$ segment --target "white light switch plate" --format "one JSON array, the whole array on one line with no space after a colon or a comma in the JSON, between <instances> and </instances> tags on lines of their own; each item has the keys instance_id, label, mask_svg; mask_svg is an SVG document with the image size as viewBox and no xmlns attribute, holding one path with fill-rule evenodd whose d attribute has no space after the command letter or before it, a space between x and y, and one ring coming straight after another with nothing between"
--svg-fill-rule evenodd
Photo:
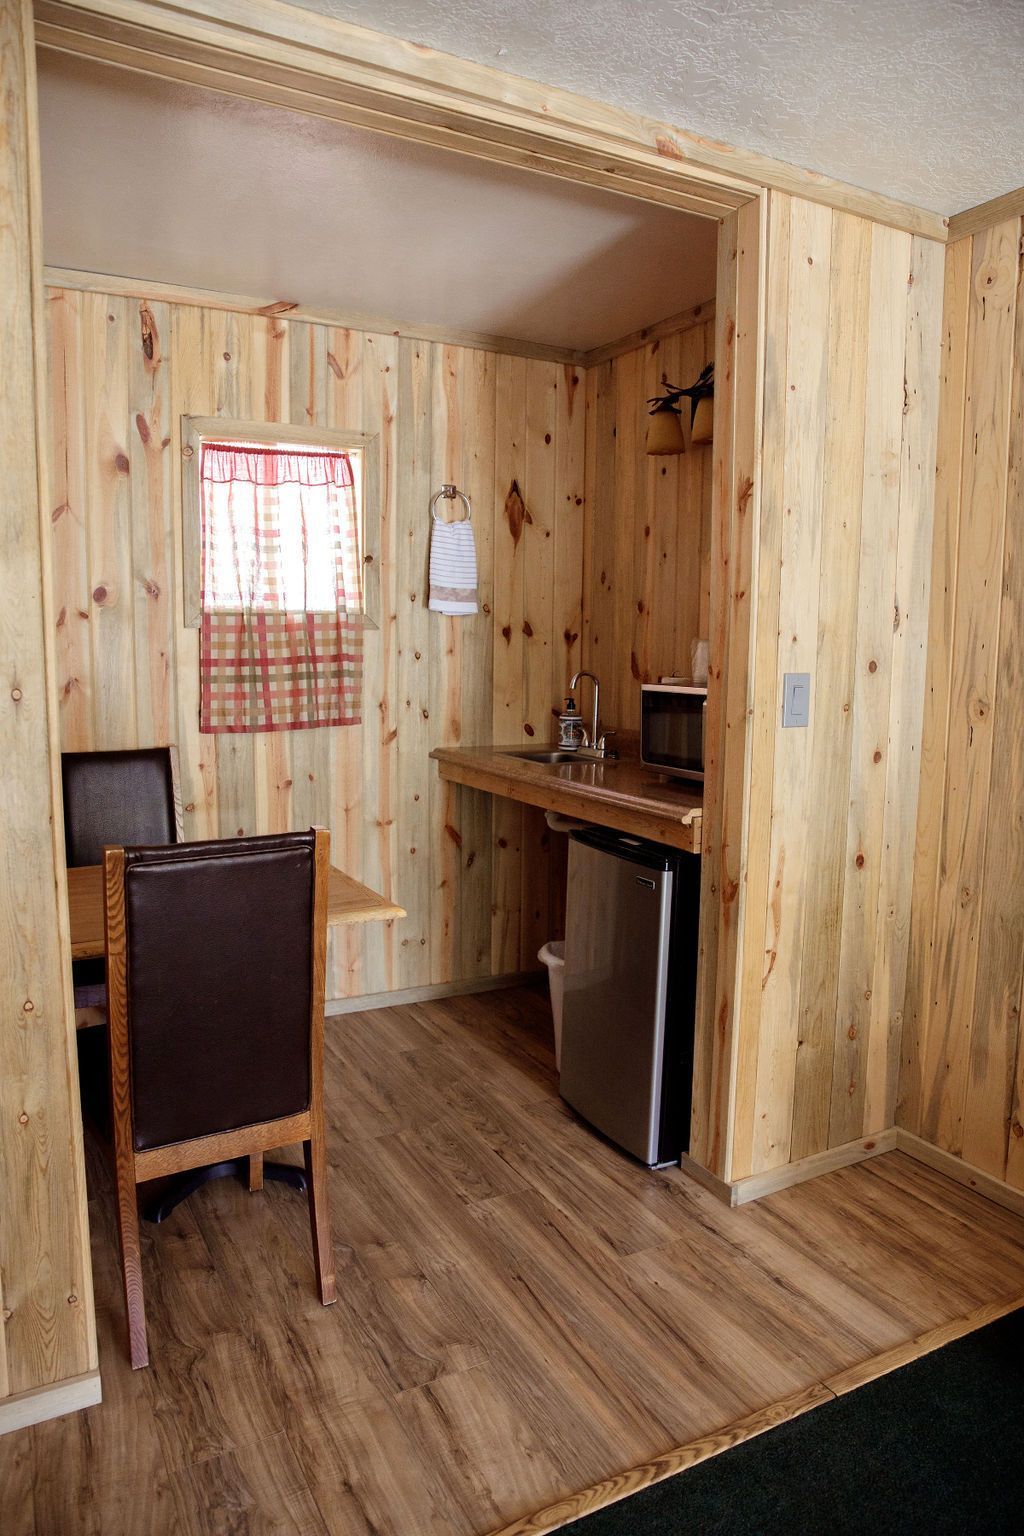
<instances>
[{"instance_id":1,"label":"white light switch plate","mask_svg":"<svg viewBox=\"0 0 1024 1536\"><path fill-rule=\"evenodd\" d=\"M783 681L783 728L807 727L809 722L810 688L810 673L785 673Z\"/></svg>"}]
</instances>

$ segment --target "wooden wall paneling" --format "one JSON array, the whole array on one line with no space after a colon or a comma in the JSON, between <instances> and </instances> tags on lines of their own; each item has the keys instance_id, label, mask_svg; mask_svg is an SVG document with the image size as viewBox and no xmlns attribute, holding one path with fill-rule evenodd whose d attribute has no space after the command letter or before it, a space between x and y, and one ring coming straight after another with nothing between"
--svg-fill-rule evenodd
<instances>
[{"instance_id":1,"label":"wooden wall paneling","mask_svg":"<svg viewBox=\"0 0 1024 1536\"><path fill-rule=\"evenodd\" d=\"M660 337L588 369L590 413L586 486L587 608L583 650L584 664L602 678L602 716L611 727L637 732L640 714L639 684L669 673L690 673L690 644L709 623L712 448L689 446L688 406L683 411L685 454L648 458L645 449L649 399L668 383L690 383L714 352L714 325L702 320L683 331Z\"/></svg>"},{"instance_id":2,"label":"wooden wall paneling","mask_svg":"<svg viewBox=\"0 0 1024 1536\"><path fill-rule=\"evenodd\" d=\"M312 327L302 325L286 326L274 317L252 324L250 351L252 374L246 392L250 414L246 419L305 425L324 424L324 368L317 369L318 354ZM316 749L325 732L262 732L252 736L253 812L256 827L260 833L274 833L312 824L329 825L329 815L311 791L325 764L316 762ZM308 746L297 743L297 737L312 738ZM309 771L314 774L314 785L309 785Z\"/></svg>"},{"instance_id":3,"label":"wooden wall paneling","mask_svg":"<svg viewBox=\"0 0 1024 1536\"><path fill-rule=\"evenodd\" d=\"M758 574L757 530L760 516L767 201L754 200L723 225L718 250L718 304L714 345L716 361L715 435L710 467L708 635L710 646L707 754L702 843L700 962L698 976L697 1027L690 1153L719 1178L726 1177L733 1160L737 1054L743 999L738 987L747 891L746 873L754 674L751 653Z\"/></svg>"},{"instance_id":4,"label":"wooden wall paneling","mask_svg":"<svg viewBox=\"0 0 1024 1536\"><path fill-rule=\"evenodd\" d=\"M861 1135L894 1125L913 883L913 864L920 779L931 569L937 429L936 381L941 360L943 253L935 244L912 237L908 290L899 511L886 776L871 1020L873 1069L868 1079Z\"/></svg>"},{"instance_id":5,"label":"wooden wall paneling","mask_svg":"<svg viewBox=\"0 0 1024 1536\"><path fill-rule=\"evenodd\" d=\"M789 310L790 384L785 415L783 490L785 513L780 544L781 561L777 672L814 672L816 662L828 343L827 339L832 213L801 202L791 209ZM790 1158L797 1037L793 1024L799 1009L800 945L809 861L805 832L806 807L813 788L810 779L809 731L774 731L773 822L769 862L771 892L764 933L765 965L757 1072L758 1113L754 1141L754 1171L785 1164ZM759 643L771 644L771 632L761 627ZM774 696L776 727L779 695Z\"/></svg>"},{"instance_id":6,"label":"wooden wall paneling","mask_svg":"<svg viewBox=\"0 0 1024 1536\"><path fill-rule=\"evenodd\" d=\"M830 1117L832 1144L839 1144L884 1127L864 1123L866 1114L876 1112L877 1072L884 1072L888 1039L875 1033L873 993L878 895L881 872L895 603L910 245L909 237L877 229L872 232L869 324L855 682L851 703L853 720L850 753L849 811L846 829L846 867L840 948L832 1101Z\"/></svg>"},{"instance_id":7,"label":"wooden wall paneling","mask_svg":"<svg viewBox=\"0 0 1024 1536\"><path fill-rule=\"evenodd\" d=\"M949 717L963 461L966 446L964 424L973 242L967 238L949 246L945 252L937 442L937 464L919 802L913 872L912 913L901 1049L898 1124L920 1135L923 1100L923 1074L932 987L933 944L937 904Z\"/></svg>"},{"instance_id":8,"label":"wooden wall paneling","mask_svg":"<svg viewBox=\"0 0 1024 1536\"><path fill-rule=\"evenodd\" d=\"M752 921L742 929L736 1005L735 1102L730 1160L724 1176L734 1180L753 1172L753 1142L757 1097L761 997L769 961L761 917L777 899L769 887L778 647L769 640L779 634L782 533L784 518L785 422L789 389L792 199L781 193L769 199L765 293L764 431L759 522L756 527L756 607L753 636L749 786L746 846L746 904Z\"/></svg>"},{"instance_id":9,"label":"wooden wall paneling","mask_svg":"<svg viewBox=\"0 0 1024 1536\"><path fill-rule=\"evenodd\" d=\"M1024 638L1024 571L1022 565L1024 530L1024 268L1015 273L1014 346L1012 361L998 651L992 666L992 762L983 885L980 895L977 977L966 1079L962 1151L963 1159L1000 1179L1006 1176L1020 1186L1024 1165L1020 1150L1020 1101L1014 1102L1014 1080L1020 1046L1022 973L1024 966L1024 729L1022 642Z\"/></svg>"},{"instance_id":10,"label":"wooden wall paneling","mask_svg":"<svg viewBox=\"0 0 1024 1536\"><path fill-rule=\"evenodd\" d=\"M532 744L547 745L554 736L553 712L559 700L554 681L555 568L557 517L556 492L557 379L562 365L528 359L524 488L528 517L522 537L525 551L523 633L524 679L524 733ZM552 837L543 812L535 807L524 807L522 844L520 969L535 968L538 949L551 937L551 877L549 857Z\"/></svg>"},{"instance_id":11,"label":"wooden wall paneling","mask_svg":"<svg viewBox=\"0 0 1024 1536\"><path fill-rule=\"evenodd\" d=\"M313 826L329 827L333 800L334 743L350 726L268 734L279 737L281 745L270 750L281 754L280 768L284 770L283 782L291 785L287 814L290 824L298 829ZM326 427L328 423L328 333L324 326L296 327L289 339L289 373L283 384L291 424ZM274 365L278 349L264 345L269 328L283 328L271 319L261 319L254 324L254 403L258 402L261 383L263 387L263 407L267 409L267 397L282 393ZM253 738L258 755L261 737Z\"/></svg>"},{"instance_id":12,"label":"wooden wall paneling","mask_svg":"<svg viewBox=\"0 0 1024 1536\"><path fill-rule=\"evenodd\" d=\"M47 479L45 330L41 270L40 198L32 16L27 0L0 2L0 59L4 83L0 120L0 328L4 361L0 375L0 474L2 478L0 597L4 618L0 639L5 685L0 696L0 751L4 765L4 833L0 848L0 1225L0 1401L87 1375L86 1401L99 1401L85 1180L77 1086L67 907L62 890L63 858L59 769L57 677L53 647L57 616L51 559L52 501ZM29 1401L33 1418L47 1413L37 1395ZM18 1410L7 1401L4 1418Z\"/></svg>"},{"instance_id":13,"label":"wooden wall paneling","mask_svg":"<svg viewBox=\"0 0 1024 1536\"><path fill-rule=\"evenodd\" d=\"M381 506L381 622L379 632L367 631L364 641L363 773L365 783L374 787L373 797L364 801L364 879L373 889L391 898L395 888L396 851L395 816L397 784L396 642L397 602L395 563L398 481L395 437L398 349L397 337L382 334L364 336L364 431L380 435L382 458ZM366 971L363 980L366 991L390 990L394 984L395 924L374 924L364 938Z\"/></svg>"},{"instance_id":14,"label":"wooden wall paneling","mask_svg":"<svg viewBox=\"0 0 1024 1536\"><path fill-rule=\"evenodd\" d=\"M493 554L494 591L493 638L494 649L492 739L497 746L524 741L522 704L524 588L524 521L528 511L523 496L523 467L521 451L526 429L526 364L524 359L500 356L496 363L494 486L495 528ZM492 970L497 974L519 969L521 929L519 906L522 860L522 809L510 802L495 800L493 818L493 893Z\"/></svg>"},{"instance_id":15,"label":"wooden wall paneling","mask_svg":"<svg viewBox=\"0 0 1024 1536\"><path fill-rule=\"evenodd\" d=\"M641 421L644 359L642 350L627 354L613 363L616 398L613 469L615 538L610 667L607 659L601 674L607 699L604 709L608 721L619 729L627 728L634 715L630 707L639 677L639 660L633 648L633 621L636 609L637 544L648 524L644 497L647 475L646 459L640 463L644 425ZM585 714L590 704L584 703Z\"/></svg>"},{"instance_id":16,"label":"wooden wall paneling","mask_svg":"<svg viewBox=\"0 0 1024 1536\"><path fill-rule=\"evenodd\" d=\"M968 410L962 478L961 518L969 536L960 540L954 620L948 756L957 769L948 778L942 828L940 873L934 944L936 968L929 1008L925 1065L926 1096L921 1121L922 1137L958 1155L962 1154L964 1105L975 995L979 906L988 813L992 746L992 718L1000 604L1009 425L1009 408L1019 230L1016 218L974 238L966 379Z\"/></svg>"},{"instance_id":17,"label":"wooden wall paneling","mask_svg":"<svg viewBox=\"0 0 1024 1536\"><path fill-rule=\"evenodd\" d=\"M254 420L254 411L260 406L262 390L254 378L252 347L252 318L225 311L209 311L204 337L204 368L210 415L227 420ZM219 824L222 836L249 836L257 831L254 736L247 733L227 733L209 737L208 751L215 753Z\"/></svg>"},{"instance_id":18,"label":"wooden wall paneling","mask_svg":"<svg viewBox=\"0 0 1024 1536\"><path fill-rule=\"evenodd\" d=\"M396 947L398 984L404 987L427 985L432 975L431 928L444 910L443 893L434 890L432 831L434 784L428 754L443 720L435 717L431 673L444 660L437 655L441 626L427 608L427 561L430 531L428 509L433 489L432 403L436 387L445 387L439 346L403 338L399 341L396 450L399 472L395 550L395 582L400 619L396 635L397 800L400 831L399 849L403 903L410 915L401 925Z\"/></svg>"},{"instance_id":19,"label":"wooden wall paneling","mask_svg":"<svg viewBox=\"0 0 1024 1536\"><path fill-rule=\"evenodd\" d=\"M51 542L55 589L61 599L57 614L55 655L62 744L65 750L90 750L93 738L91 699L92 683L90 622L91 596L86 518L85 445L83 431L83 368L81 350L81 299L77 293L60 293L47 299L48 353L52 425L49 458Z\"/></svg>"},{"instance_id":20,"label":"wooden wall paneling","mask_svg":"<svg viewBox=\"0 0 1024 1536\"><path fill-rule=\"evenodd\" d=\"M173 448L169 378L170 311L166 305L142 301L129 304L128 436L130 444L130 531L133 578L130 602L133 618L137 737L141 746L177 743L176 632L174 601L173 521L169 505Z\"/></svg>"},{"instance_id":21,"label":"wooden wall paneling","mask_svg":"<svg viewBox=\"0 0 1024 1536\"><path fill-rule=\"evenodd\" d=\"M432 838L430 865L432 896L427 934L430 950L430 980L452 975L457 964L460 906L458 898L462 840L458 812L458 787L439 778L427 756L432 744L458 745L462 737L462 710L461 681L463 650L472 646L474 628L479 625L479 616L456 617L433 613L429 615L430 674L429 727L422 733L423 784L430 797ZM447 481L463 488L464 400L463 379L456 350L445 346L435 346L433 358L431 492ZM441 505L441 516L462 515L461 503Z\"/></svg>"},{"instance_id":22,"label":"wooden wall paneling","mask_svg":"<svg viewBox=\"0 0 1024 1536\"><path fill-rule=\"evenodd\" d=\"M570 364L555 368L556 460L554 538L554 604L551 653L552 665L550 699L553 712L561 709L569 680L582 663L583 641L583 576L586 479L586 390L584 370ZM549 716L550 740L554 740L558 722Z\"/></svg>"},{"instance_id":23,"label":"wooden wall paneling","mask_svg":"<svg viewBox=\"0 0 1024 1536\"><path fill-rule=\"evenodd\" d=\"M495 397L497 356L493 353L479 350L465 353L460 361L465 377L465 426L462 466L463 485L474 508L474 537L477 557L479 614L470 621L472 644L464 646L462 670L461 732L464 745L481 745L492 741L492 687L495 647L494 616L494 559L496 520L503 508L495 497ZM492 796L459 786L457 806L461 843L460 912L459 935L461 950L459 974L468 978L491 974L492 887L493 873Z\"/></svg>"},{"instance_id":24,"label":"wooden wall paneling","mask_svg":"<svg viewBox=\"0 0 1024 1536\"><path fill-rule=\"evenodd\" d=\"M635 367L627 370L635 391L632 402L623 400L619 416L622 451L629 469L625 479L626 498L618 500L616 514L623 548L632 545L631 583L622 594L628 599L624 605L615 681L618 692L614 722L618 729L640 730L639 683L653 679L650 663L653 639L654 599L662 557L664 529L670 525L674 553L680 520L678 499L669 506L666 496L663 505L659 494L669 477L659 475L659 460L645 454L647 400L659 387L658 357L653 345L628 354ZM678 344L666 343L666 365L678 354ZM626 674L623 661L628 654L630 670ZM678 494L679 478L677 468L674 488ZM663 611L672 614L671 605Z\"/></svg>"},{"instance_id":25,"label":"wooden wall paneling","mask_svg":"<svg viewBox=\"0 0 1024 1536\"><path fill-rule=\"evenodd\" d=\"M617 721L612 711L611 681L615 671L613 604L617 585L614 462L616 414L615 369L610 360L587 371L588 420L587 425L585 500L585 557L588 573L585 584L586 617L583 638L582 665L608 680L605 714L614 727Z\"/></svg>"},{"instance_id":26,"label":"wooden wall paneling","mask_svg":"<svg viewBox=\"0 0 1024 1536\"><path fill-rule=\"evenodd\" d=\"M95 739L127 749L136 746L135 693L131 505L128 424L128 378L129 300L90 294L83 310L84 363L93 379L102 382L87 398L86 428L87 496L86 516L89 544L90 620L93 730Z\"/></svg>"},{"instance_id":27,"label":"wooden wall paneling","mask_svg":"<svg viewBox=\"0 0 1024 1536\"><path fill-rule=\"evenodd\" d=\"M332 864L362 880L363 814L363 737L367 727L365 687L362 724L332 732L332 806L329 824L332 832ZM363 334L346 329L332 328L327 330L327 425L337 429L364 430L363 379ZM329 933L328 962L328 996L358 995L366 990L362 980L363 934L347 924ZM376 642L369 631L364 636L364 646Z\"/></svg>"},{"instance_id":28,"label":"wooden wall paneling","mask_svg":"<svg viewBox=\"0 0 1024 1536\"><path fill-rule=\"evenodd\" d=\"M688 400L683 402L683 414L687 451L678 461L680 481L676 504L677 525L676 598L669 611L658 615L648 667L653 679L670 672L687 677L691 675L691 642L709 636L701 627L702 613L708 617L710 592L710 473L713 445L691 445ZM677 356L673 359L674 383L692 384L706 364L714 359L714 328L702 323L677 336Z\"/></svg>"},{"instance_id":29,"label":"wooden wall paneling","mask_svg":"<svg viewBox=\"0 0 1024 1536\"><path fill-rule=\"evenodd\" d=\"M739 887L727 891L724 814L727 795L727 696L732 613L734 520L744 505L737 496L736 349L741 334L738 322L741 242L737 217L729 217L720 228L717 257L716 310L716 392L713 454L714 468L710 547L712 577L709 614L709 688L706 721L698 975L695 1014L695 1044L689 1155L697 1164L723 1176L731 1161L732 1110L735 1092L732 1043L736 1026L735 953L729 962L725 928L737 914ZM747 522L747 533L753 537L753 521ZM743 565L741 550L736 550L739 566Z\"/></svg>"},{"instance_id":30,"label":"wooden wall paneling","mask_svg":"<svg viewBox=\"0 0 1024 1536\"><path fill-rule=\"evenodd\" d=\"M822 492L822 532L819 583L818 651L812 724L810 781L813 787L806 809L806 836L811 851L803 925L799 1013L799 1045L796 1062L791 1156L796 1160L822 1151L830 1145L829 1124L835 1042L840 939L846 866L846 832L852 734L863 489L872 229L868 221L837 212L833 217L825 455Z\"/></svg>"},{"instance_id":31,"label":"wooden wall paneling","mask_svg":"<svg viewBox=\"0 0 1024 1536\"><path fill-rule=\"evenodd\" d=\"M172 503L177 641L178 742L186 841L218 837L219 830L216 739L199 734L200 675L199 630L177 625L177 615L182 612L183 568L180 423L182 416L210 414L204 367L208 311L193 307L175 306L171 315L171 349Z\"/></svg>"},{"instance_id":32,"label":"wooden wall paneling","mask_svg":"<svg viewBox=\"0 0 1024 1536\"><path fill-rule=\"evenodd\" d=\"M639 443L646 478L644 507L636 510L649 532L639 549L647 555L646 580L638 583L632 652L641 660L641 670L646 680L655 681L677 667L674 639L677 629L687 629L686 615L691 605L692 510L683 492L693 455L646 456L645 442L648 419L646 400L662 390L665 379L678 384L682 379L680 354L683 338L677 334L645 348L642 387L643 402L638 403ZM634 729L639 729L639 702L637 698Z\"/></svg>"}]
</instances>

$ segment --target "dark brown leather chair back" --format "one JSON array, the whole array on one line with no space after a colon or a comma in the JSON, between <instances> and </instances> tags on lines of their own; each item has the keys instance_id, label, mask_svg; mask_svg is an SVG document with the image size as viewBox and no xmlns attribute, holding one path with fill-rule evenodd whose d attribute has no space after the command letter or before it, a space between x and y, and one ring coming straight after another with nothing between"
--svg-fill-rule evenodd
<instances>
[{"instance_id":1,"label":"dark brown leather chair back","mask_svg":"<svg viewBox=\"0 0 1024 1536\"><path fill-rule=\"evenodd\" d=\"M315 836L312 832L125 850L126 995L134 1146L137 1152L299 1113L310 1107L310 1075Z\"/></svg>"},{"instance_id":2,"label":"dark brown leather chair back","mask_svg":"<svg viewBox=\"0 0 1024 1536\"><path fill-rule=\"evenodd\" d=\"M140 750L62 753L62 771L66 854L69 867L103 864L103 846L164 844L177 842L175 795L172 748L165 747Z\"/></svg>"}]
</instances>

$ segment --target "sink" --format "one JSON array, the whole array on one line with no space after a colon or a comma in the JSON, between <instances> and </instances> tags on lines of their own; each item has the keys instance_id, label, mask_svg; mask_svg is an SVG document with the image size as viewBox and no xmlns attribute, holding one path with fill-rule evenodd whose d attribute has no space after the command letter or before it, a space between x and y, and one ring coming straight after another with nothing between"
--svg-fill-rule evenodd
<instances>
[{"instance_id":1,"label":"sink","mask_svg":"<svg viewBox=\"0 0 1024 1536\"><path fill-rule=\"evenodd\" d=\"M575 762L580 760L577 753L555 749L527 750L503 754L527 761L548 764L554 764Z\"/></svg>"}]
</instances>

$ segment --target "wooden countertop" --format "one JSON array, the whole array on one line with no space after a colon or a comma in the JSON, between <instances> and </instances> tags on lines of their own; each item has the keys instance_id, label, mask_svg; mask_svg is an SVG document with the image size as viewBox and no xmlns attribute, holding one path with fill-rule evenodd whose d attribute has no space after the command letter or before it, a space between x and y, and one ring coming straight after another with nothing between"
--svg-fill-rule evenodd
<instances>
[{"instance_id":1,"label":"wooden countertop","mask_svg":"<svg viewBox=\"0 0 1024 1536\"><path fill-rule=\"evenodd\" d=\"M701 847L702 825L702 787L658 774L632 757L599 761L578 760L552 764L529 760L512 754L531 751L529 746L468 749L436 748L430 755L437 762L443 779L641 836L699 855Z\"/></svg>"}]
</instances>

